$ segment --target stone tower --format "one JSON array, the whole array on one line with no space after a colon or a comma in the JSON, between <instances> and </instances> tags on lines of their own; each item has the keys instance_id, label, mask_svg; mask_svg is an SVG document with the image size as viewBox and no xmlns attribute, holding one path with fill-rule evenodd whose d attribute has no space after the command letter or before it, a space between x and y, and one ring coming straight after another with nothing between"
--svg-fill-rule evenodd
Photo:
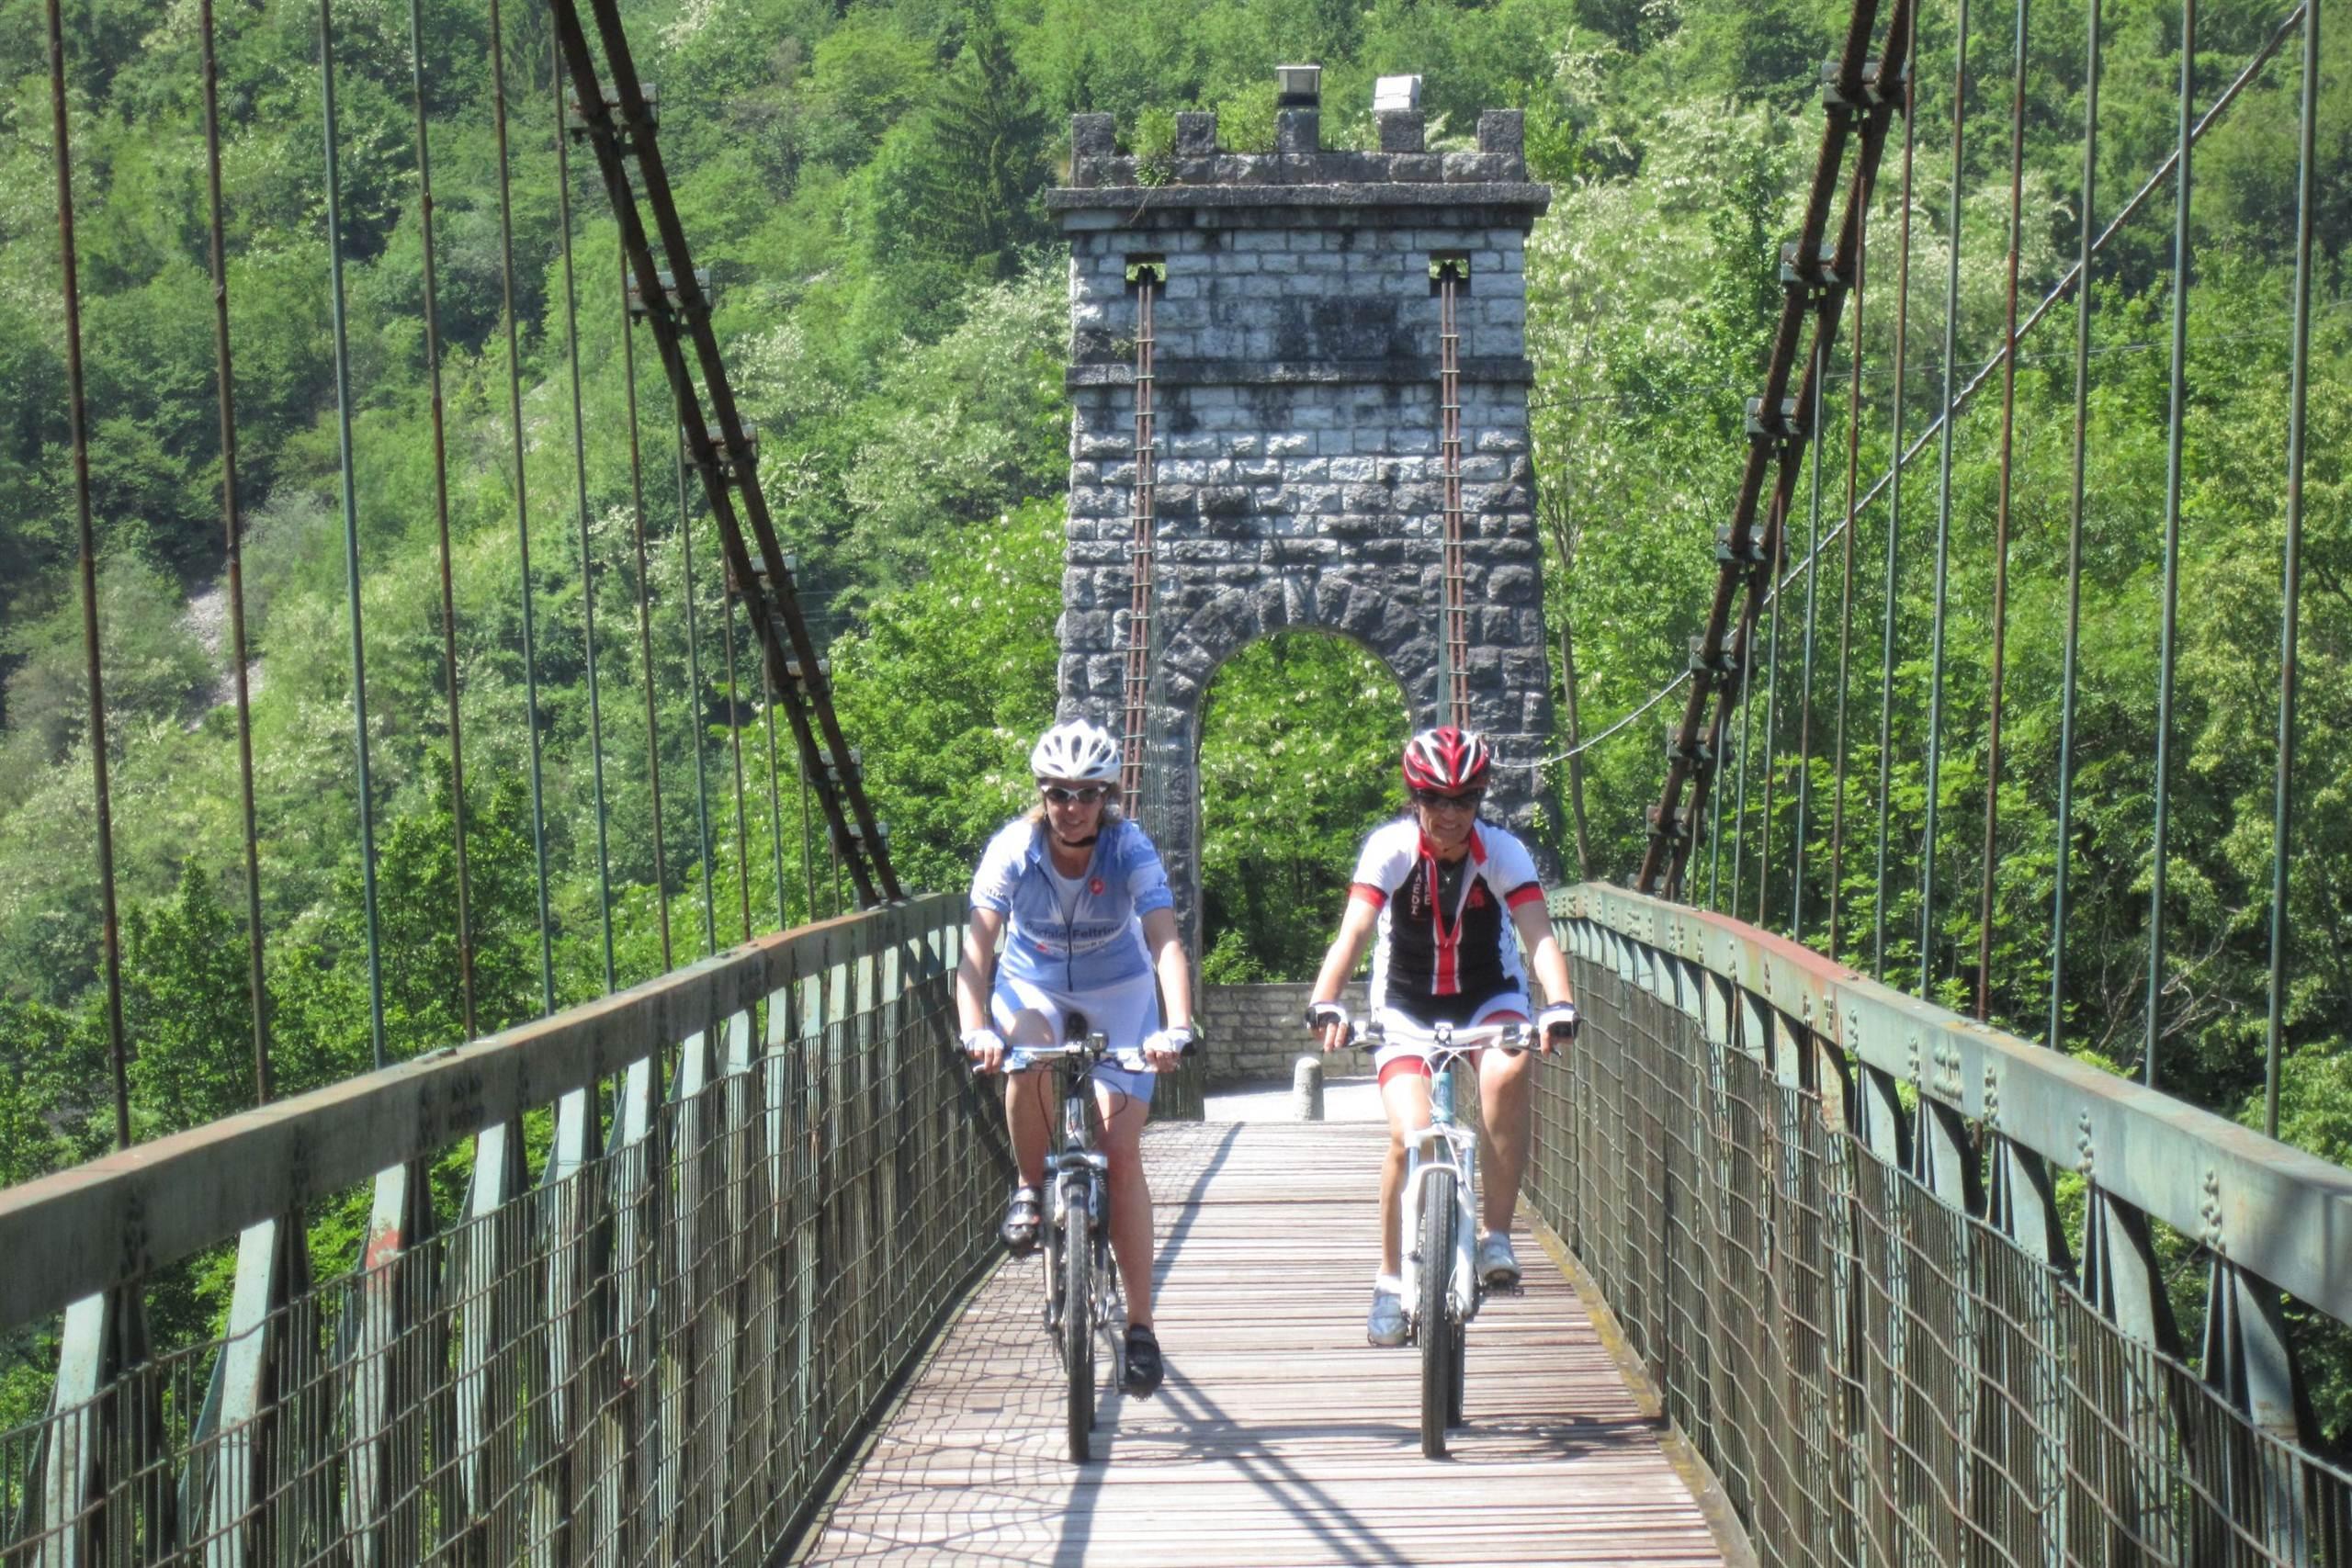
<instances>
[{"instance_id":1,"label":"stone tower","mask_svg":"<svg viewBox=\"0 0 2352 1568\"><path fill-rule=\"evenodd\" d=\"M1455 716L1487 734L1498 759L1488 810L1533 839L1545 806L1534 766L1553 737L1528 426L1523 243L1551 193L1526 178L1518 111L1482 114L1476 152L1426 152L1415 78L1384 81L1378 152L1320 151L1314 68L1284 67L1275 152L1245 155L1219 150L1215 114L1179 114L1172 157L1120 155L1109 115L1074 117L1071 184L1047 196L1071 246L1069 389L1074 409L1059 682L1061 712L1135 733L1142 811L1167 860L1187 941L1198 942L1199 707L1219 664L1255 638L1295 627L1346 635L1379 657L1403 690L1414 728ZM1447 617L1449 555L1460 569L1459 615ZM1455 386L1459 439L1446 441L1445 385ZM1139 658L1129 640L1140 605L1147 636ZM1440 332L1450 305L1455 340Z\"/></svg>"}]
</instances>

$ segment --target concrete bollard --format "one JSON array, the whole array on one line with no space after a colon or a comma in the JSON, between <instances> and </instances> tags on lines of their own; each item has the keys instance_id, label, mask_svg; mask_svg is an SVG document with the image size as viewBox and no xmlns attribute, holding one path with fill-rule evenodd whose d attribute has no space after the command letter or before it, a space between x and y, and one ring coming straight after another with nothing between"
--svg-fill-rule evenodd
<instances>
[{"instance_id":1,"label":"concrete bollard","mask_svg":"<svg viewBox=\"0 0 2352 1568\"><path fill-rule=\"evenodd\" d=\"M1300 1055L1295 1063L1293 1097L1294 1119L1306 1122L1321 1122L1324 1118L1323 1063L1318 1055Z\"/></svg>"}]
</instances>

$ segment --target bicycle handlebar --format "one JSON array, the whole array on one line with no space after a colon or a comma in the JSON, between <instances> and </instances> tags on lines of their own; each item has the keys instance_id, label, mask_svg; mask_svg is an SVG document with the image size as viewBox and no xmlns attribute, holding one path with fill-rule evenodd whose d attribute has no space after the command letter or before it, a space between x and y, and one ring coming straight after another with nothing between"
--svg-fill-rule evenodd
<instances>
[{"instance_id":1,"label":"bicycle handlebar","mask_svg":"<svg viewBox=\"0 0 2352 1568\"><path fill-rule=\"evenodd\" d=\"M1104 1036L1097 1032L1085 1041L1046 1045L1006 1045L999 1070L1006 1073L1024 1070L1049 1061L1075 1059L1090 1062L1107 1060L1128 1071L1159 1072L1141 1049L1110 1050ZM1192 1048L1189 1044L1183 1054L1189 1055Z\"/></svg>"},{"instance_id":2,"label":"bicycle handlebar","mask_svg":"<svg viewBox=\"0 0 2352 1568\"><path fill-rule=\"evenodd\" d=\"M1438 1051L1460 1054L1491 1045L1513 1055L1535 1047L1534 1031L1531 1024L1522 1021L1455 1027L1442 1025L1430 1029L1400 1021L1386 1022L1375 1017L1352 1029L1349 1043L1360 1049L1377 1050L1391 1043L1426 1046Z\"/></svg>"}]
</instances>

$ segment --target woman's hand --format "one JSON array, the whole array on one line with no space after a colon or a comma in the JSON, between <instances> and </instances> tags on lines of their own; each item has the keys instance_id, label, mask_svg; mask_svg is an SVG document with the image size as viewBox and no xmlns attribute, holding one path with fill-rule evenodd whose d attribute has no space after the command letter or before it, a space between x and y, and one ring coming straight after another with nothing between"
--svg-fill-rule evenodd
<instances>
[{"instance_id":1,"label":"woman's hand","mask_svg":"<svg viewBox=\"0 0 2352 1568\"><path fill-rule=\"evenodd\" d=\"M1148 1066L1154 1072L1173 1071L1184 1054L1193 1045L1195 1036L1191 1025L1172 1025L1163 1030L1155 1031L1146 1036L1140 1045Z\"/></svg>"},{"instance_id":2,"label":"woman's hand","mask_svg":"<svg viewBox=\"0 0 2352 1568\"><path fill-rule=\"evenodd\" d=\"M1318 1033L1323 1050L1327 1055L1343 1048L1350 1043L1352 1032L1347 1010L1338 1001L1317 1001L1309 1003L1306 1018L1309 1028Z\"/></svg>"},{"instance_id":3,"label":"woman's hand","mask_svg":"<svg viewBox=\"0 0 2352 1568\"><path fill-rule=\"evenodd\" d=\"M1001 1068L1006 1050L1005 1043L993 1028L968 1030L962 1034L963 1047L976 1072L983 1074L995 1073Z\"/></svg>"}]
</instances>

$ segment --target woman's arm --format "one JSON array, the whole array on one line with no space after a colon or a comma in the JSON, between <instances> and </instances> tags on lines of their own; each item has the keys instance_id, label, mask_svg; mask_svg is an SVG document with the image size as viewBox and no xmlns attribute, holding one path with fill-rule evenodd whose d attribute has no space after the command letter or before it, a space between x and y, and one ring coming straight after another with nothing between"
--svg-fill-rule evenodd
<instances>
[{"instance_id":1,"label":"woman's arm","mask_svg":"<svg viewBox=\"0 0 2352 1568\"><path fill-rule=\"evenodd\" d=\"M1160 992L1167 1010L1168 1028L1192 1027L1192 999L1189 962L1180 937L1172 909L1161 908L1140 917L1146 948L1151 953Z\"/></svg>"},{"instance_id":2,"label":"woman's arm","mask_svg":"<svg viewBox=\"0 0 2352 1568\"><path fill-rule=\"evenodd\" d=\"M1376 926L1379 908L1367 899L1351 895L1347 901L1339 931L1320 967L1311 995L1311 1001L1337 1001L1362 953L1363 945ZM1322 1043L1326 1052L1338 1050L1347 1043L1343 1027L1335 1023L1325 1028Z\"/></svg>"},{"instance_id":3,"label":"woman's arm","mask_svg":"<svg viewBox=\"0 0 2352 1568\"><path fill-rule=\"evenodd\" d=\"M956 977L956 999L961 1032L967 1035L991 1028L989 1001L999 939L1006 918L1001 911L976 907L971 910ZM982 1071L993 1071L1001 1064L1001 1043L991 1059L975 1061Z\"/></svg>"},{"instance_id":4,"label":"woman's arm","mask_svg":"<svg viewBox=\"0 0 2352 1568\"><path fill-rule=\"evenodd\" d=\"M1512 910L1512 919L1530 957L1531 967L1543 987L1548 1003L1565 1003L1573 1000L1568 965L1555 939L1547 903L1540 898L1531 898Z\"/></svg>"}]
</instances>

